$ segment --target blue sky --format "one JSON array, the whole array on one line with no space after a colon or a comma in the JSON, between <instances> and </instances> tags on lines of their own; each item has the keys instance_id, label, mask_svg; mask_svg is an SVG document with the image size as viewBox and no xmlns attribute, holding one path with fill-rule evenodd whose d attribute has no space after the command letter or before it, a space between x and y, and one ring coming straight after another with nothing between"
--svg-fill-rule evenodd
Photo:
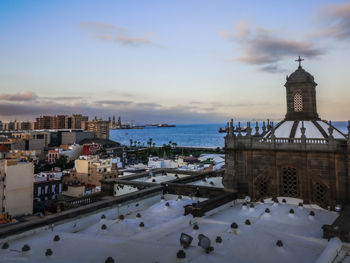
<instances>
[{"instance_id":1,"label":"blue sky","mask_svg":"<svg viewBox=\"0 0 350 263\"><path fill-rule=\"evenodd\" d=\"M18 119L25 120L41 114L59 114L80 113L102 117L121 115L124 120L134 120L139 123L161 121L172 123L211 122L222 122L230 118L251 119L281 119L285 113L285 76L293 72L297 66L295 59L299 54L305 57L304 68L314 75L318 84L317 93L319 114L325 119L342 120L348 119L350 115L348 104L350 97L348 74L350 66L350 3L333 1L186 1L0 1L0 117L4 120Z\"/></svg>"}]
</instances>

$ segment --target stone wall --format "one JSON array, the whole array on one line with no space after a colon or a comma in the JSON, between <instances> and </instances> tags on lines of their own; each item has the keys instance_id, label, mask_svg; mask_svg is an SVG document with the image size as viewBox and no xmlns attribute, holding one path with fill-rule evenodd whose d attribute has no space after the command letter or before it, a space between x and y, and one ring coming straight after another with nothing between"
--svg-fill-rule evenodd
<instances>
[{"instance_id":1,"label":"stone wall","mask_svg":"<svg viewBox=\"0 0 350 263\"><path fill-rule=\"evenodd\" d=\"M226 157L227 167L223 182L226 189L231 190L236 188L240 196L248 195L256 199L274 196L286 196L297 197L303 199L305 203L316 203L324 207L333 206L338 203L350 203L350 192L349 156L347 152L295 151L290 151L274 149L267 150L261 149L243 149L239 146L238 149L232 148L226 149ZM291 185L295 183L295 188Z\"/></svg>"}]
</instances>

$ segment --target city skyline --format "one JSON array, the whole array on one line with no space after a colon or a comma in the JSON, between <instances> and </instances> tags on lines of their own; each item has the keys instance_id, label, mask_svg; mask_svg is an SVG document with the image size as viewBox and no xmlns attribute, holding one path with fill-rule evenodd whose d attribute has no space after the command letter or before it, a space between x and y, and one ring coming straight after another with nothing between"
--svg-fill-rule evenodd
<instances>
[{"instance_id":1,"label":"city skyline","mask_svg":"<svg viewBox=\"0 0 350 263\"><path fill-rule=\"evenodd\" d=\"M154 1L141 2L107 1L44 2L4 1L0 5L0 56L2 60L0 67L0 116L2 120L33 120L35 116L43 115L80 113L92 117L122 116L123 119L139 123L156 122L183 123L220 123L232 118L248 119L257 118L283 119L286 111L285 100L285 76L291 74L299 65L294 61L300 54L304 59L302 66L314 76L317 83L318 111L322 119L347 120L350 113L348 102L350 95L346 78L349 66L350 4L339 1L298 1L278 3L273 1L244 3L228 1L178 1L174 2Z\"/></svg>"}]
</instances>

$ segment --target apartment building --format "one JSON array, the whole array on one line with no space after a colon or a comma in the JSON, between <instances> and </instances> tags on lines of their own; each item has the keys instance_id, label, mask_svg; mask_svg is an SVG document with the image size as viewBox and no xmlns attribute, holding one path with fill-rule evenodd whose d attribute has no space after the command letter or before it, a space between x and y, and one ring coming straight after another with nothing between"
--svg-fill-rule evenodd
<instances>
[{"instance_id":1,"label":"apartment building","mask_svg":"<svg viewBox=\"0 0 350 263\"><path fill-rule=\"evenodd\" d=\"M0 213L7 213L11 216L16 216L23 215L32 214L33 210L33 196L34 174L34 167L32 163L26 162L19 162L15 159L2 159L0 162Z\"/></svg>"}]
</instances>

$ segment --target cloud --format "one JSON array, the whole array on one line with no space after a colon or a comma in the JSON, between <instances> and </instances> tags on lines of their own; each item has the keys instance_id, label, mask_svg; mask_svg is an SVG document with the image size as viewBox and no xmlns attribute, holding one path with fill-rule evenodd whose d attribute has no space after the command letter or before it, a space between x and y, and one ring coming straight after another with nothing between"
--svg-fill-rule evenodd
<instances>
[{"instance_id":1,"label":"cloud","mask_svg":"<svg viewBox=\"0 0 350 263\"><path fill-rule=\"evenodd\" d=\"M218 122L222 122L226 120L226 117L217 113L202 113L189 110L184 106L166 108L166 107L154 103L135 103L124 105L120 104L116 105L109 105L105 107L102 107L93 103L88 104L76 104L72 105L54 102L50 102L30 104L29 102L24 104L18 104L6 102L0 102L0 115L4 121L4 119L10 120L13 119L33 119L41 115L55 115L57 114L70 115L74 113L79 113L90 116L91 119L96 116L106 119L111 116L121 116L124 121L133 121L140 124L160 122L171 123L195 123Z\"/></svg>"},{"instance_id":2,"label":"cloud","mask_svg":"<svg viewBox=\"0 0 350 263\"><path fill-rule=\"evenodd\" d=\"M92 34L94 38L104 41L110 41L126 46L131 46L152 45L159 46L151 41L149 37L143 36L132 36L129 31L124 28L117 26L105 23L91 22L83 22L79 25L84 29L88 31Z\"/></svg>"},{"instance_id":3,"label":"cloud","mask_svg":"<svg viewBox=\"0 0 350 263\"><path fill-rule=\"evenodd\" d=\"M7 94L4 93L0 94L0 100L9 101L33 101L37 99L39 97L33 92L25 92L25 93Z\"/></svg>"},{"instance_id":4,"label":"cloud","mask_svg":"<svg viewBox=\"0 0 350 263\"><path fill-rule=\"evenodd\" d=\"M267 66L260 67L259 70L262 71L273 73L279 73L286 72L286 70L281 69L276 65L265 65Z\"/></svg>"},{"instance_id":5,"label":"cloud","mask_svg":"<svg viewBox=\"0 0 350 263\"><path fill-rule=\"evenodd\" d=\"M77 100L81 100L86 99L86 97L80 96L60 96L56 97L40 97L40 99L45 100L58 101L56 100L61 101L61 100L65 101L70 100L68 101Z\"/></svg>"},{"instance_id":6,"label":"cloud","mask_svg":"<svg viewBox=\"0 0 350 263\"><path fill-rule=\"evenodd\" d=\"M132 104L132 102L130 101L113 100L112 100L101 100L94 102L98 104L113 105L123 105Z\"/></svg>"},{"instance_id":7,"label":"cloud","mask_svg":"<svg viewBox=\"0 0 350 263\"><path fill-rule=\"evenodd\" d=\"M34 94L35 100L24 100L18 103L18 97L28 98L22 94L2 94L3 100L0 100L0 119L7 121L15 119L20 120L35 120L36 117L43 115L69 115L79 113L90 116L91 119L96 116L106 119L112 116L121 116L126 121L133 121L139 124L160 122L173 123L196 123L219 122L223 121L227 118L213 109L204 109L205 105L201 108L190 108L185 105L170 106L164 105L150 101L139 102L131 100L98 100L94 101L86 100L58 100L64 97L40 97L35 95L35 93L27 93Z\"/></svg>"},{"instance_id":8,"label":"cloud","mask_svg":"<svg viewBox=\"0 0 350 263\"><path fill-rule=\"evenodd\" d=\"M322 38L329 37L339 40L346 40L350 38L350 3L343 3L341 4L333 4L327 5L323 7L319 10L318 15L316 20L321 24L321 28L315 32L314 31L314 35Z\"/></svg>"},{"instance_id":9,"label":"cloud","mask_svg":"<svg viewBox=\"0 0 350 263\"><path fill-rule=\"evenodd\" d=\"M282 70L277 63L283 59L295 57L299 55L309 58L314 58L323 54L324 50L318 47L313 43L307 40L299 41L280 36L276 31L259 27L254 27L246 22L241 22L236 25L234 32L224 31L220 33L221 37L237 45L240 55L235 59L245 64L257 66L259 70L270 72L279 72Z\"/></svg>"}]
</instances>

